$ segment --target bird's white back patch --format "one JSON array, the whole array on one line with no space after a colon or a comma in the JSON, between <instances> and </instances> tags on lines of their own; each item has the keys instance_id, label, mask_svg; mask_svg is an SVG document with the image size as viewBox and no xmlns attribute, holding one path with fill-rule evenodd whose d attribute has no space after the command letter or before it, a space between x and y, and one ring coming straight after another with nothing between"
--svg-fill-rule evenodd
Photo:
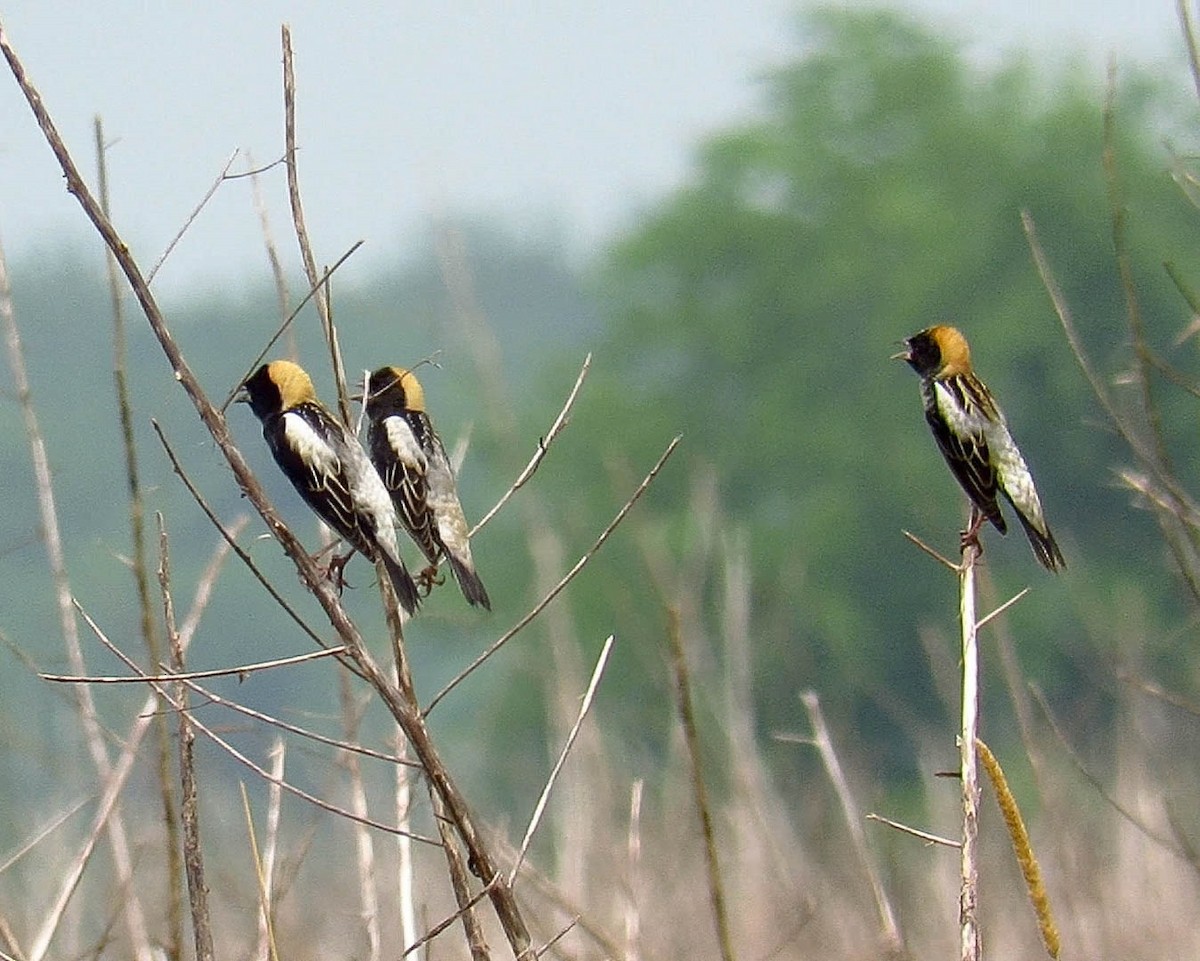
<instances>
[{"instance_id":1,"label":"bird's white back patch","mask_svg":"<svg viewBox=\"0 0 1200 961\"><path fill-rule=\"evenodd\" d=\"M934 382L934 388L938 410L953 433L962 438L980 437L984 435L991 423L974 404L966 408L960 404L952 391L941 382Z\"/></svg>"},{"instance_id":2,"label":"bird's white back patch","mask_svg":"<svg viewBox=\"0 0 1200 961\"><path fill-rule=\"evenodd\" d=\"M312 426L304 417L297 413L288 411L283 414L284 436L289 446L319 475L334 475L340 472L341 468L340 460L331 446Z\"/></svg>"},{"instance_id":3,"label":"bird's white back patch","mask_svg":"<svg viewBox=\"0 0 1200 961\"><path fill-rule=\"evenodd\" d=\"M406 467L425 473L427 466L427 458L407 422L401 416L388 416L384 422L388 444Z\"/></svg>"}]
</instances>

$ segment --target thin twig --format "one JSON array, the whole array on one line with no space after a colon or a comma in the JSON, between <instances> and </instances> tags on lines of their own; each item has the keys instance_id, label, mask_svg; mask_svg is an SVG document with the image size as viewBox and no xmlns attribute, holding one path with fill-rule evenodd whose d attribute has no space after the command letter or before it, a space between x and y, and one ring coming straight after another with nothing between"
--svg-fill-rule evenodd
<instances>
[{"instance_id":1,"label":"thin twig","mask_svg":"<svg viewBox=\"0 0 1200 961\"><path fill-rule=\"evenodd\" d=\"M727 909L723 883L721 877L714 825L701 762L701 753L678 609L668 609L668 626L667 637L670 650L678 714L682 725L690 766L692 790L704 842L710 903L713 913L722 961L733 961L735 956L733 946L734 942Z\"/></svg>"},{"instance_id":2,"label":"thin twig","mask_svg":"<svg viewBox=\"0 0 1200 961\"><path fill-rule=\"evenodd\" d=\"M869 813L864 816L868 820L880 823L904 833L914 836L928 843L945 846L961 850L962 845L961 841L950 839L914 828L886 817L873 813Z\"/></svg>"},{"instance_id":3,"label":"thin twig","mask_svg":"<svg viewBox=\"0 0 1200 961\"><path fill-rule=\"evenodd\" d=\"M501 510L511 497L527 483L536 472L554 441L569 422L572 408L590 368L592 355L590 351L586 356L577 378L562 407L545 436L540 438L536 449L530 460L510 487L491 509L487 511L469 533L469 537L473 537Z\"/></svg>"},{"instance_id":4,"label":"thin twig","mask_svg":"<svg viewBox=\"0 0 1200 961\"><path fill-rule=\"evenodd\" d=\"M1093 774L1063 732L1042 691L1036 684L1030 683L1030 690L1050 725L1053 732L1077 771L1106 803L1141 834L1180 860L1190 865L1196 873L1200 873L1200 863L1192 859L1187 852L1180 848L1174 839L1151 828L1113 796L1104 785L1100 778Z\"/></svg>"},{"instance_id":5,"label":"thin twig","mask_svg":"<svg viewBox=\"0 0 1200 961\"><path fill-rule=\"evenodd\" d=\"M223 183L227 178L228 172L237 157L238 151L236 148L231 154L217 177L201 199L193 209L184 223L146 275L146 283L151 285L158 271Z\"/></svg>"},{"instance_id":6,"label":"thin twig","mask_svg":"<svg viewBox=\"0 0 1200 961\"><path fill-rule=\"evenodd\" d=\"M28 959L43 957L54 935L93 850L96 841L111 815L138 756L141 743L155 716L154 708L158 701L158 692L150 691L147 696L129 731L122 740L122 750L112 768L112 773L103 786L102 794L86 842L71 865L63 872L58 894L34 940L34 947L28 953ZM186 623L195 623L194 615L201 604L205 588L203 580L214 580L225 553L219 544L213 560L208 566ZM180 639L185 646L189 643L192 635L181 630Z\"/></svg>"},{"instance_id":7,"label":"thin twig","mask_svg":"<svg viewBox=\"0 0 1200 961\"><path fill-rule=\"evenodd\" d=\"M285 721L232 700L223 697L210 690L188 680L187 686L209 701L266 724L315 742L344 751L354 752L363 756L407 768L420 768L418 763L404 756L386 753L369 748L361 744L351 743L341 739L330 737Z\"/></svg>"},{"instance_id":8,"label":"thin twig","mask_svg":"<svg viewBox=\"0 0 1200 961\"><path fill-rule=\"evenodd\" d=\"M253 204L259 219L260 227L276 290L281 318L286 320L289 314L288 305L290 297L286 276L270 224L269 211L263 195L261 180L261 171L254 169L251 155L247 152L247 169L241 176L248 176L251 181ZM289 345L289 355L296 361L296 344L293 336ZM286 156L277 161L286 164Z\"/></svg>"},{"instance_id":9,"label":"thin twig","mask_svg":"<svg viewBox=\"0 0 1200 961\"><path fill-rule=\"evenodd\" d=\"M332 275L365 243L360 240L352 245L332 266L326 269L315 286L310 287L305 296L285 318L237 382L221 405L220 410L224 413L240 391L242 384L259 366L271 348L285 331L290 331L293 323L301 311L316 294L325 287ZM293 348L290 352L295 353Z\"/></svg>"},{"instance_id":10,"label":"thin twig","mask_svg":"<svg viewBox=\"0 0 1200 961\"><path fill-rule=\"evenodd\" d=\"M557 943L577 926L579 922L579 918L575 916L570 922L551 938L541 947L535 950L535 957L541 958L550 951Z\"/></svg>"},{"instance_id":11,"label":"thin twig","mask_svg":"<svg viewBox=\"0 0 1200 961\"><path fill-rule=\"evenodd\" d=\"M464 911L473 907L489 895L489 886L485 886L474 895L465 907L461 907L453 913L428 930L424 936L405 949L401 957L406 958L434 939L450 927L463 915ZM500 880L498 876L494 881L492 886Z\"/></svg>"},{"instance_id":12,"label":"thin twig","mask_svg":"<svg viewBox=\"0 0 1200 961\"><path fill-rule=\"evenodd\" d=\"M161 683L229 676L243 677L252 673L343 654L347 651L344 646L340 646L298 655L232 667L182 673L144 674L135 677L127 676L82 676L39 673L39 677L44 680L55 682L96 684Z\"/></svg>"},{"instance_id":13,"label":"thin twig","mask_svg":"<svg viewBox=\"0 0 1200 961\"><path fill-rule=\"evenodd\" d=\"M417 939L415 867L411 840L402 834L396 837L397 855L397 882L402 946L411 943ZM394 783L395 791L395 813L396 823L407 830L411 830L412 805L413 763L407 758L407 742L398 728L395 733L395 752L397 760ZM443 846L447 853L447 859L451 857L446 837L442 835ZM444 819L438 823L440 835ZM420 961L419 954L413 961ZM434 791L430 797L438 797Z\"/></svg>"},{"instance_id":14,"label":"thin twig","mask_svg":"<svg viewBox=\"0 0 1200 961\"><path fill-rule=\"evenodd\" d=\"M1029 593L1030 588L1026 587L998 607L982 618L977 621L976 626L977 631L994 619L999 617Z\"/></svg>"},{"instance_id":15,"label":"thin twig","mask_svg":"<svg viewBox=\"0 0 1200 961\"><path fill-rule=\"evenodd\" d=\"M668 445L656 463L591 547L544 597L510 629L486 649L433 697L422 713L427 717L440 701L537 616L570 582L595 555L653 481L682 439L682 435L677 435Z\"/></svg>"},{"instance_id":16,"label":"thin twig","mask_svg":"<svg viewBox=\"0 0 1200 961\"><path fill-rule=\"evenodd\" d=\"M509 873L508 884L513 885L543 813L556 780L577 737L591 705L597 688L604 671L614 640L613 635L609 635L604 644L581 703L578 715L568 735L567 739L540 795L519 849L516 860Z\"/></svg>"},{"instance_id":17,"label":"thin twig","mask_svg":"<svg viewBox=\"0 0 1200 961\"><path fill-rule=\"evenodd\" d=\"M959 566L934 549L914 534L906 530L901 529L903 536L924 552L952 571L958 572Z\"/></svg>"},{"instance_id":18,"label":"thin twig","mask_svg":"<svg viewBox=\"0 0 1200 961\"><path fill-rule=\"evenodd\" d=\"M1107 89L1104 112L1102 160L1109 200L1112 236L1118 271L1126 304L1126 311L1136 363L1132 371L1139 391L1143 416L1148 426L1156 463L1164 473L1171 473L1171 463L1164 436L1159 409L1154 397L1150 373L1149 348L1136 289L1126 237L1126 220L1116 156L1116 120L1117 74L1116 62L1114 57L1109 64Z\"/></svg>"},{"instance_id":19,"label":"thin twig","mask_svg":"<svg viewBox=\"0 0 1200 961\"><path fill-rule=\"evenodd\" d=\"M299 184L296 133L296 108L294 58L289 25L284 24L281 29L285 118L285 150L288 193L296 238L299 246L303 266L310 286L320 288L314 297L324 336L333 358L333 368L337 385L339 415L343 423L349 425L352 421L348 397L345 387L345 375L340 356L329 303L327 282L321 283L307 228Z\"/></svg>"},{"instance_id":20,"label":"thin twig","mask_svg":"<svg viewBox=\"0 0 1200 961\"><path fill-rule=\"evenodd\" d=\"M11 854L7 857L0 861L0 874L4 873L19 861L59 827L85 806L91 799L85 798L77 801L74 805L57 815L41 828L36 831Z\"/></svg>"}]
</instances>

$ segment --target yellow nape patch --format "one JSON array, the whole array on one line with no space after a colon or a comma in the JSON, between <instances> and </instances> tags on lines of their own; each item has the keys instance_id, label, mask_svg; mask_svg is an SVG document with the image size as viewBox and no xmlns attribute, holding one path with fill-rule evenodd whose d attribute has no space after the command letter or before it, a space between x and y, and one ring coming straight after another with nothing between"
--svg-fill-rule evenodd
<instances>
[{"instance_id":1,"label":"yellow nape patch","mask_svg":"<svg viewBox=\"0 0 1200 961\"><path fill-rule=\"evenodd\" d=\"M945 325L930 327L928 332L938 346L942 364L938 373L939 377L968 374L972 372L972 364L967 340L957 328Z\"/></svg>"},{"instance_id":2,"label":"yellow nape patch","mask_svg":"<svg viewBox=\"0 0 1200 961\"><path fill-rule=\"evenodd\" d=\"M278 360L268 364L268 375L279 391L283 410L288 410L304 403L317 402L317 396L311 378L299 365L287 360Z\"/></svg>"},{"instance_id":3,"label":"yellow nape patch","mask_svg":"<svg viewBox=\"0 0 1200 961\"><path fill-rule=\"evenodd\" d=\"M403 392L405 409L417 412L425 412L425 403L423 389L415 374L410 370L394 367L387 367L387 371L390 376L379 388L383 392L398 385Z\"/></svg>"}]
</instances>

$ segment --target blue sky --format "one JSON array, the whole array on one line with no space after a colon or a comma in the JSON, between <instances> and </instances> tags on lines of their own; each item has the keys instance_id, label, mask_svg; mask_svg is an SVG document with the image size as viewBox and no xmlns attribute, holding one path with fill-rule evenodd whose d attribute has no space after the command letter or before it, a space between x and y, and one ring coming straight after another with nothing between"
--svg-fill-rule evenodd
<instances>
[{"instance_id":1,"label":"blue sky","mask_svg":"<svg viewBox=\"0 0 1200 961\"><path fill-rule=\"evenodd\" d=\"M261 2L157 3L114 0L92 5L54 0L19 0L0 13L3 23L84 170L94 171L92 118L99 113L106 125L115 222L145 264L155 260L236 149L235 170L273 160L282 153L279 26L290 23L297 58L302 188L319 261L331 262L360 238L368 243L352 263L361 272L426 242L425 225L440 215L480 211L535 230L552 221L575 250L585 252L686 176L691 148L698 139L754 107L755 74L791 51L790 4L771 0L667 2L660 0L558 3L480 1L468 4ZM899 5L963 41L970 56L987 65L1020 48L1055 57L1078 50L1093 65L1100 84L1106 57L1164 65L1186 83L1173 1L1047 0L1037 4L976 0L911 0ZM90 236L7 72L0 76L0 237L12 262ZM156 284L169 292L267 278L267 266L249 183L225 183L167 263ZM262 179L267 207L285 257L296 265L281 170Z\"/></svg>"}]
</instances>

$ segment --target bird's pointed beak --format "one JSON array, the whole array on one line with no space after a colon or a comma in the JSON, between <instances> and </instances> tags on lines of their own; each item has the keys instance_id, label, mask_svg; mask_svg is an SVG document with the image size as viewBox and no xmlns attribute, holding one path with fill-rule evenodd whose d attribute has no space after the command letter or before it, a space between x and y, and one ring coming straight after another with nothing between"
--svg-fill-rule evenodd
<instances>
[{"instance_id":1,"label":"bird's pointed beak","mask_svg":"<svg viewBox=\"0 0 1200 961\"><path fill-rule=\"evenodd\" d=\"M245 387L240 387L234 397L233 402L236 403L249 403L250 401L249 393Z\"/></svg>"},{"instance_id":2,"label":"bird's pointed beak","mask_svg":"<svg viewBox=\"0 0 1200 961\"><path fill-rule=\"evenodd\" d=\"M356 393L348 396L348 400L355 403L363 403L364 397L364 393Z\"/></svg>"},{"instance_id":3,"label":"bird's pointed beak","mask_svg":"<svg viewBox=\"0 0 1200 961\"><path fill-rule=\"evenodd\" d=\"M912 357L911 348L906 342L899 342L904 345L904 349L890 356L890 360L897 360L910 361Z\"/></svg>"}]
</instances>

